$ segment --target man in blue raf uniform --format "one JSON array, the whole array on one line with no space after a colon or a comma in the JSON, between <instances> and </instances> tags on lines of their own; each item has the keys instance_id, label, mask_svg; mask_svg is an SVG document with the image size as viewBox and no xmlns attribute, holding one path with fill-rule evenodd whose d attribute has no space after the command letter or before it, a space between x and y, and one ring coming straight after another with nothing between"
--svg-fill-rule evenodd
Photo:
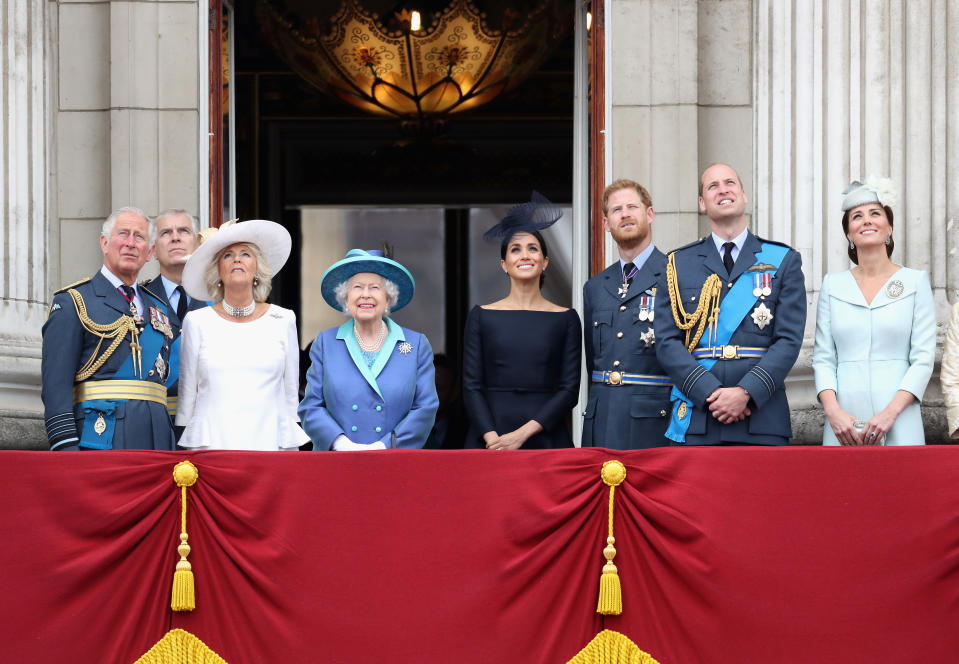
<instances>
[{"instance_id":1,"label":"man in blue raf uniform","mask_svg":"<svg viewBox=\"0 0 959 664\"><path fill-rule=\"evenodd\" d=\"M137 275L151 254L153 228L145 214L136 208L121 208L109 216L102 227L100 243L104 258L102 268L93 277L56 292L48 319L43 327L42 388L47 434L51 449L173 449L173 429L166 408L166 380L169 370L170 345L174 335L165 305L136 284Z\"/></svg>"},{"instance_id":2,"label":"man in blue raf uniform","mask_svg":"<svg viewBox=\"0 0 959 664\"><path fill-rule=\"evenodd\" d=\"M670 422L666 436L676 443L693 445L746 444L784 445L791 436L790 415L783 382L795 361L802 343L806 312L804 280L799 253L783 244L758 238L746 229L746 197L737 172L726 164L714 164L704 171L700 184L699 209L709 217L711 235L668 254L665 278L660 282L655 321L657 357L674 382Z\"/></svg>"},{"instance_id":3,"label":"man in blue raf uniform","mask_svg":"<svg viewBox=\"0 0 959 664\"><path fill-rule=\"evenodd\" d=\"M656 339L653 325L659 282L665 270L665 255L651 243L650 227L655 215L648 190L634 181L622 179L609 184L603 195L604 227L616 242L620 259L584 285L584 337L590 384L588 404L584 416L582 446L599 446L618 449L648 448L670 444L664 437L670 405L669 399L671 383L656 358Z\"/></svg>"},{"instance_id":4,"label":"man in blue raf uniform","mask_svg":"<svg viewBox=\"0 0 959 664\"><path fill-rule=\"evenodd\" d=\"M178 396L180 330L184 316L190 311L207 306L206 301L190 298L182 288L182 275L186 261L196 248L198 240L198 225L194 217L183 209L167 209L160 213L155 219L156 237L154 252L160 268L160 275L141 284L142 288L161 300L167 309L175 337L171 346L169 371L166 382L167 388L167 408L171 419L175 418ZM178 441L185 427L174 426L175 436Z\"/></svg>"}]
</instances>

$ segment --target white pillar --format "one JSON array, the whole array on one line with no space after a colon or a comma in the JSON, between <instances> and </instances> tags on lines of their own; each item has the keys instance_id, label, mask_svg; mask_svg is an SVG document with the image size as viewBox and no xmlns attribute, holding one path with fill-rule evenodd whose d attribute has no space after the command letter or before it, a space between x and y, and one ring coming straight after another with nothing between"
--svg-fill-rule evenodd
<instances>
[{"instance_id":1,"label":"white pillar","mask_svg":"<svg viewBox=\"0 0 959 664\"><path fill-rule=\"evenodd\" d=\"M824 273L847 269L846 242L841 229L841 192L851 179L875 174L892 176L900 193L895 209L895 261L929 272L936 297L938 320L945 321L959 278L956 248L959 239L951 221L959 216L959 118L956 114L959 48L945 37L958 21L954 0L872 0L863 3L838 0L754 0L755 40L756 219L768 219L770 237L792 243L802 254L810 307L804 349L788 383L796 436L812 440L821 434L822 417L815 400L810 364L817 297ZM941 440L944 428L938 382L934 377L923 403L928 440Z\"/></svg>"},{"instance_id":2,"label":"white pillar","mask_svg":"<svg viewBox=\"0 0 959 664\"><path fill-rule=\"evenodd\" d=\"M40 447L45 443L40 396L40 329L46 314L45 302L48 285L46 154L45 25L46 3L29 0L5 0L0 6L0 74L6 85L0 85L0 111L4 115L0 127L0 447Z\"/></svg>"}]
</instances>

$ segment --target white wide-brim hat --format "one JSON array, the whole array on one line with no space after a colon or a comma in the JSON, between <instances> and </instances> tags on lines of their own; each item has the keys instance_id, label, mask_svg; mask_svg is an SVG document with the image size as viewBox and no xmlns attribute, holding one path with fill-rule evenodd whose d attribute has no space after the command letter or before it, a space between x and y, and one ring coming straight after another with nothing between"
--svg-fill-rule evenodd
<instances>
[{"instance_id":1,"label":"white wide-brim hat","mask_svg":"<svg viewBox=\"0 0 959 664\"><path fill-rule=\"evenodd\" d=\"M289 232L281 225L269 220L255 219L236 223L230 222L225 223L218 229L211 228L203 230L200 234L200 245L188 259L183 270L182 285L191 298L208 301L214 299L215 293L208 290L205 275L207 267L214 262L221 251L234 244L241 243L255 244L259 249L266 264L275 276L286 262L291 252L292 240Z\"/></svg>"}]
</instances>

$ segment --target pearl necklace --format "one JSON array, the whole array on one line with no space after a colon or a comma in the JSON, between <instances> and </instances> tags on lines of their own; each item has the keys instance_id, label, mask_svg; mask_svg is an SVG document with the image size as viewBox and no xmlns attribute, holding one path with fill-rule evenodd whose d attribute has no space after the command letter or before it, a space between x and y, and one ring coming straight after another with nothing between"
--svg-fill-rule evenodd
<instances>
[{"instance_id":1,"label":"pearl necklace","mask_svg":"<svg viewBox=\"0 0 959 664\"><path fill-rule=\"evenodd\" d=\"M378 351L382 346L386 338L388 326L382 322L382 327L380 332L377 337L376 341L371 344L364 341L360 335L354 322L354 336L361 350L369 353Z\"/></svg>"},{"instance_id":2,"label":"pearl necklace","mask_svg":"<svg viewBox=\"0 0 959 664\"><path fill-rule=\"evenodd\" d=\"M255 301L244 307L236 307L231 305L224 299L222 302L225 312L229 315L238 318L249 316L254 312L256 305Z\"/></svg>"}]
</instances>

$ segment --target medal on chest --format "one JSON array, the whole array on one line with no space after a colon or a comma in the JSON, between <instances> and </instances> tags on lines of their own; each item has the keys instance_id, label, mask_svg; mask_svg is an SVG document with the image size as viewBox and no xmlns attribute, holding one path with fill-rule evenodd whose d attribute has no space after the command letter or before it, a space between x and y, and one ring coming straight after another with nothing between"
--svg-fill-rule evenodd
<instances>
[{"instance_id":1,"label":"medal on chest","mask_svg":"<svg viewBox=\"0 0 959 664\"><path fill-rule=\"evenodd\" d=\"M766 306L764 302L762 302L751 312L751 317L753 321L760 330L764 329L768 325L769 325L774 317L771 311Z\"/></svg>"},{"instance_id":2,"label":"medal on chest","mask_svg":"<svg viewBox=\"0 0 959 664\"><path fill-rule=\"evenodd\" d=\"M169 319L166 314L165 314L156 307L149 307L151 326L159 332L172 339L174 335L172 329Z\"/></svg>"},{"instance_id":3,"label":"medal on chest","mask_svg":"<svg viewBox=\"0 0 959 664\"><path fill-rule=\"evenodd\" d=\"M647 291L648 294L641 296L638 317L640 321L654 321L655 295L655 288L650 291Z\"/></svg>"},{"instance_id":4,"label":"medal on chest","mask_svg":"<svg viewBox=\"0 0 959 664\"><path fill-rule=\"evenodd\" d=\"M640 338L647 348L652 347L655 343L655 337L654 328L650 325L645 332L641 333Z\"/></svg>"},{"instance_id":5,"label":"medal on chest","mask_svg":"<svg viewBox=\"0 0 959 664\"><path fill-rule=\"evenodd\" d=\"M771 295L771 284L772 274L768 272L764 272L762 273L757 273L752 275L754 284L753 293L754 297L765 297Z\"/></svg>"}]
</instances>

